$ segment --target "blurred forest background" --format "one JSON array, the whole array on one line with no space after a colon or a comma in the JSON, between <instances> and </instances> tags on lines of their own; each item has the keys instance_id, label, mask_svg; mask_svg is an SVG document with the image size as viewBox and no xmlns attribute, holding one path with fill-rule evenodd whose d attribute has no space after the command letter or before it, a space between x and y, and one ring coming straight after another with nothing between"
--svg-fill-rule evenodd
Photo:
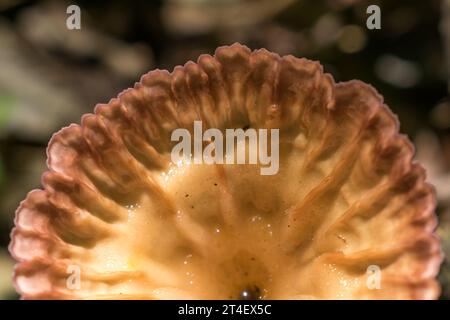
<instances>
[{"instance_id":1,"label":"blurred forest background","mask_svg":"<svg viewBox=\"0 0 450 320\"><path fill-rule=\"evenodd\" d=\"M11 285L13 262L7 251L15 209L29 190L40 187L40 175L46 168L45 148L52 133L72 122L78 123L82 114L92 111L96 103L106 102L139 79L140 75L154 68L170 69L204 53L213 53L217 46L239 42L253 49L263 47L283 55L288 54L320 61L338 82L357 78L374 85L401 120L401 129L416 143L417 157L426 167L430 181L436 186L439 203L438 212L440 219L439 235L443 238L444 249L449 257L450 249L450 0L371 1L349 0L240 0L78 1L74 2L54 1L0 0L0 299L14 299L18 297ZM374 3L381 7L381 30L367 30L366 25L366 7ZM67 8L72 3L81 7L81 30L66 29ZM441 268L442 299L450 299L450 265L448 259Z\"/></svg>"}]
</instances>

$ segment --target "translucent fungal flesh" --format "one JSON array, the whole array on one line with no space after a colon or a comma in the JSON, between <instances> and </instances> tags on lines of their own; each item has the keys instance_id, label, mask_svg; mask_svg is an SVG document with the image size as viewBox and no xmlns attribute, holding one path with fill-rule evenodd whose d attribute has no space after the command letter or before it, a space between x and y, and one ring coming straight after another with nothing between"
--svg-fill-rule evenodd
<instances>
[{"instance_id":1,"label":"translucent fungal flesh","mask_svg":"<svg viewBox=\"0 0 450 320\"><path fill-rule=\"evenodd\" d=\"M436 225L434 191L425 181L424 169L412 161L413 147L405 136L398 134L398 121L372 87L358 81L335 84L331 76L323 73L319 63L290 56L281 57L265 50L251 51L242 45L217 48L215 56L201 55L196 63L190 62L169 72L157 70L144 75L136 85L82 118L81 125L70 125L53 136L48 147L48 171L42 175L43 189L30 192L17 211L10 250L17 261L14 282L22 298L105 299L431 299L439 295L439 287L435 279L441 260L440 244L433 232ZM280 172L271 176L260 175L259 165L242 165L171 163L171 132L178 128L191 129L194 120L201 120L207 128L280 128ZM379 267L381 278L379 289L368 286L368 271L371 266ZM75 289L67 285L71 266L79 267L80 285Z\"/></svg>"}]
</instances>

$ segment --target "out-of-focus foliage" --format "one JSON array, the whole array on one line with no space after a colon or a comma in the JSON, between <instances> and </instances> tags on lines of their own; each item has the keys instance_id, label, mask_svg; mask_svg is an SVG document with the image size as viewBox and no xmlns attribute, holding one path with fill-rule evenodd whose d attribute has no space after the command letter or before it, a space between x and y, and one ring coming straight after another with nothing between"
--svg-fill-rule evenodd
<instances>
[{"instance_id":1,"label":"out-of-focus foliage","mask_svg":"<svg viewBox=\"0 0 450 320\"><path fill-rule=\"evenodd\" d=\"M13 268L13 261L5 250L0 250L0 298L4 299L7 298L13 298L14 296L11 284L11 275Z\"/></svg>"},{"instance_id":2,"label":"out-of-focus foliage","mask_svg":"<svg viewBox=\"0 0 450 320\"><path fill-rule=\"evenodd\" d=\"M431 182L436 186L440 219L439 233L442 238L445 252L450 256L450 105L449 101L450 57L450 0L371 1L357 0L328 0L318 1L296 0L216 0L100 1L78 0L82 16L82 30L67 30L66 23L68 1L2 0L0 4L0 299L17 297L11 286L12 260L6 252L16 207L31 189L40 187L40 175L45 169L45 147L52 133L72 122L78 122L81 114L92 111L95 104L106 102L124 89L133 85L140 75L154 68L169 69L203 53L212 53L217 46L238 41L254 49L264 47L281 55L289 54L321 61L326 72L332 73L337 82L357 78L372 84L384 95L386 102L399 115L403 130L416 142L417 158L425 164ZM366 9L371 3L381 6L382 30L367 30L366 25ZM450 263L445 261L440 276L444 299L450 298Z\"/></svg>"}]
</instances>

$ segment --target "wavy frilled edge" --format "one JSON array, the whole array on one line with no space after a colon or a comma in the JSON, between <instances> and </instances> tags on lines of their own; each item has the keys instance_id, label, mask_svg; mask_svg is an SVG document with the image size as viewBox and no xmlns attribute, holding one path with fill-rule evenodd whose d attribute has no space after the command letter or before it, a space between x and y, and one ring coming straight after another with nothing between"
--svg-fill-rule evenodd
<instances>
[{"instance_id":1,"label":"wavy frilled edge","mask_svg":"<svg viewBox=\"0 0 450 320\"><path fill-rule=\"evenodd\" d=\"M433 299L438 297L440 290L435 278L442 260L439 240L434 233L436 226L434 189L425 182L425 173L422 167L412 161L414 150L407 138L399 133L399 122L373 87L357 80L336 84L331 76L323 73L322 67L318 62L287 56L281 57L264 49L253 51L239 44L217 48L214 56L201 55L196 63L190 62L175 68L172 73L162 70L151 71L143 76L134 88L126 90L106 104L97 104L93 114L83 115L80 125L72 124L53 135L47 148L49 170L42 175L43 190L32 190L17 210L9 250L18 263L15 268L14 282L17 292L25 299L78 299L76 292L65 289L66 272L71 256L105 238L114 236L107 224L126 220L126 215L120 202L137 188L149 188L159 193L157 184L147 173L163 169L167 165L163 155L171 149L170 132L177 128L190 128L194 120L202 120L207 127L225 128L250 125L254 127L279 128L288 134L297 128L320 147L309 155L308 163L326 157L339 147L332 143L320 144L336 135L362 136L374 138L374 146L365 173L371 180L383 175L388 175L392 190L410 194L416 206L409 220L415 231L406 249L415 252L418 262L413 275L405 280L410 286L409 297L415 299ZM83 270L83 274L91 274L94 280L102 277L91 270ZM111 275L105 281L120 281L121 275Z\"/></svg>"}]
</instances>

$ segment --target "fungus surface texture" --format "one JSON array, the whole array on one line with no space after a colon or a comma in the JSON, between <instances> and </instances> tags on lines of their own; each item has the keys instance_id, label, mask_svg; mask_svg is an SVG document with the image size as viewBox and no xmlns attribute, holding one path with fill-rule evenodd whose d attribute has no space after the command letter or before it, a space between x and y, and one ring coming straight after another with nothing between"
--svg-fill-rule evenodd
<instances>
[{"instance_id":1,"label":"fungus surface texture","mask_svg":"<svg viewBox=\"0 0 450 320\"><path fill-rule=\"evenodd\" d=\"M137 84L106 104L97 105L93 114L84 115L80 125L70 125L53 136L48 147L48 171L42 175L43 189L31 191L17 210L10 251L17 261L14 278L15 285L22 298L38 299L435 299L441 291L435 278L442 260L439 240L434 234L436 223L434 190L426 181L424 169L413 161L413 146L404 135L399 134L399 122L374 88L360 81L336 83L330 75L323 72L319 63L290 56L281 57L264 49L252 51L240 44L217 48L214 56L201 55L196 63L190 62L169 72L158 70L145 74ZM274 175L260 175L260 164L197 164L187 161L173 164L170 154L176 142L171 140L172 131L182 128L192 131L194 121L202 121L204 129L216 128L223 132L228 128L279 129L279 170Z\"/></svg>"}]
</instances>

